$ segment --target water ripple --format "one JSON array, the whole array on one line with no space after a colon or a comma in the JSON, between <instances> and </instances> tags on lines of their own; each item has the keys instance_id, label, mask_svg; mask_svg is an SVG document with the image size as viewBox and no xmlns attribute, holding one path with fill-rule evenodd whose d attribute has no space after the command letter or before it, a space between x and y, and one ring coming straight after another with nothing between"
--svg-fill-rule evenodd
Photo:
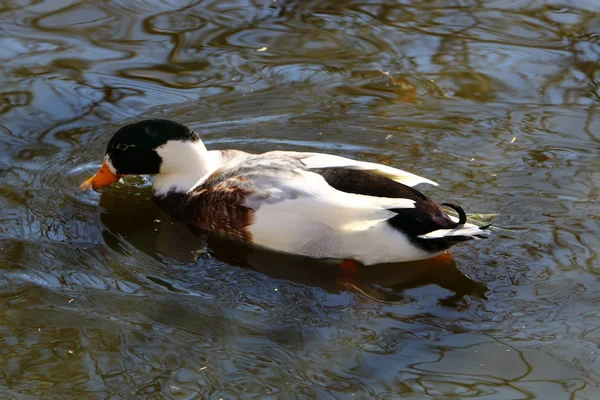
<instances>
[{"instance_id":1,"label":"water ripple","mask_svg":"<svg viewBox=\"0 0 600 400\"><path fill-rule=\"evenodd\" d=\"M597 292L599 215L597 203L598 162L598 5L582 0L563 2L394 2L338 0L211 1L7 2L1 5L0 48L0 196L1 324L0 384L8 397L60 397L235 398L241 393L257 397L354 398L525 398L597 398L599 393ZM328 152L400 167L440 181L440 187L420 188L435 199L463 204L471 213L497 213L493 239L457 248L448 260L362 268L351 281L334 265L253 250L192 233L152 204L148 178L130 177L101 193L77 191L77 184L98 167L109 136L126 122L157 117L176 119L196 129L210 148L235 148L256 152L283 149Z\"/></svg>"}]
</instances>

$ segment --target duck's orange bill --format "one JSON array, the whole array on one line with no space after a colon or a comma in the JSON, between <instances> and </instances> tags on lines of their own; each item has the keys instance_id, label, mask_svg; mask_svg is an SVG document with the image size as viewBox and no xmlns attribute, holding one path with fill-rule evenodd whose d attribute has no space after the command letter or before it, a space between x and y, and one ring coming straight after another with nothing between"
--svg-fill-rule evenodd
<instances>
[{"instance_id":1,"label":"duck's orange bill","mask_svg":"<svg viewBox=\"0 0 600 400\"><path fill-rule=\"evenodd\" d=\"M106 162L103 163L99 171L93 176L80 184L79 188L83 190L88 190L91 188L96 190L102 187L107 186L117 181L120 177L120 175L116 175L112 173Z\"/></svg>"}]
</instances>

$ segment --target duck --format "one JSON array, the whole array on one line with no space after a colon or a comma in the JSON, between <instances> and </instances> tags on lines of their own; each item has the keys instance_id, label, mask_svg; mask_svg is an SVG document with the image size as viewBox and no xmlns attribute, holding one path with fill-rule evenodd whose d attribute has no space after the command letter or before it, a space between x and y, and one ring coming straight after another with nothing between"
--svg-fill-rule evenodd
<instances>
[{"instance_id":1,"label":"duck","mask_svg":"<svg viewBox=\"0 0 600 400\"><path fill-rule=\"evenodd\" d=\"M460 206L450 203L437 203L413 187L420 184L439 185L433 181L390 166L323 153L287 151L273 151L257 154L236 150L207 150L198 133L184 124L164 119L151 119L129 124L119 128L109 141L99 171L80 185L83 190L96 190L110 185L127 175L155 175L152 187L154 201L174 219L181 221L198 230L277 252L319 259L341 260L367 265L423 260L440 255L456 244L486 238L489 233L488 227L468 223L466 213ZM454 210L457 216L447 214L448 209Z\"/></svg>"}]
</instances>

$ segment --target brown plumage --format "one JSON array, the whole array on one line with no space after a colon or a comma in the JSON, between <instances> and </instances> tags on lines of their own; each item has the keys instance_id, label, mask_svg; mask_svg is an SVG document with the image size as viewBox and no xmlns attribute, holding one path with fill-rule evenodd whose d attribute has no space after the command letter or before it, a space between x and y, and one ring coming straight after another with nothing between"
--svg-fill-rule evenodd
<instances>
[{"instance_id":1,"label":"brown plumage","mask_svg":"<svg viewBox=\"0 0 600 400\"><path fill-rule=\"evenodd\" d=\"M254 221L254 210L243 205L247 197L255 193L249 188L243 186L244 177L224 179L219 178L219 171L215 171L206 181L186 194L172 193L164 197L154 199L163 209L168 211L175 218L183 220L196 228L248 243L252 243L252 236L248 228Z\"/></svg>"}]
</instances>

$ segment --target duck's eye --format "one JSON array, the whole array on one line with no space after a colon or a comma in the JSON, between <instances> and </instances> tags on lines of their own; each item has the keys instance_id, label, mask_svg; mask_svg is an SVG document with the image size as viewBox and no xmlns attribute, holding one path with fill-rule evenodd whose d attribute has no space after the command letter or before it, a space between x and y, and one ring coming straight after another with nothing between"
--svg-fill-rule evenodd
<instances>
[{"instance_id":1,"label":"duck's eye","mask_svg":"<svg viewBox=\"0 0 600 400\"><path fill-rule=\"evenodd\" d=\"M119 143L116 145L116 149L120 151L126 151L129 146L127 144L123 143Z\"/></svg>"}]
</instances>

